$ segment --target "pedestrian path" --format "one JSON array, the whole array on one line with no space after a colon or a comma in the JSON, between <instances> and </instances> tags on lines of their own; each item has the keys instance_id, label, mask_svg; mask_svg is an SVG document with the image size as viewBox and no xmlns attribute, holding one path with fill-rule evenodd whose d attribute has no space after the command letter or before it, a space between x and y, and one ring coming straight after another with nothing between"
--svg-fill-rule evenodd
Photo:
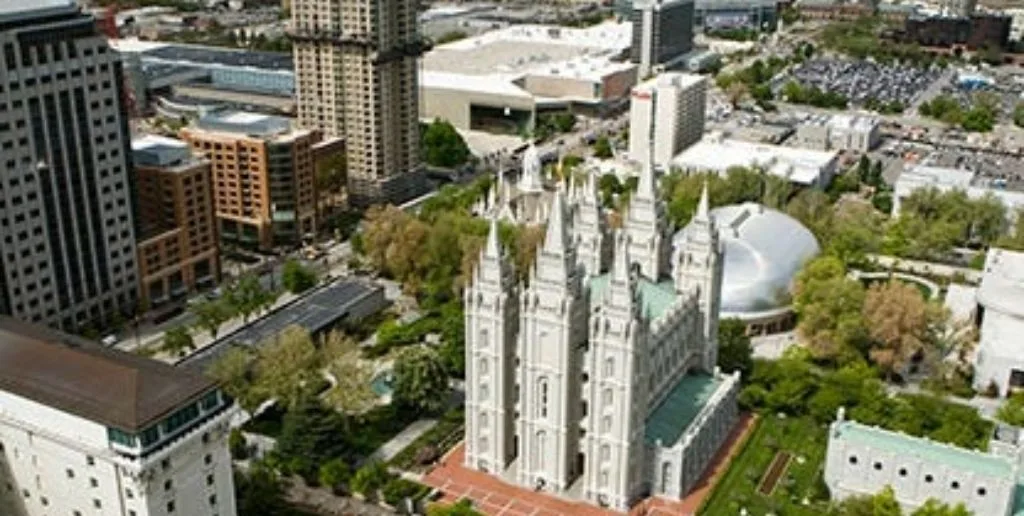
<instances>
[{"instance_id":1,"label":"pedestrian path","mask_svg":"<svg viewBox=\"0 0 1024 516\"><path fill-rule=\"evenodd\" d=\"M417 439L438 424L436 419L421 419L414 422L408 426L401 432L380 447L371 455L371 459L379 460L385 462L389 461L410 445Z\"/></svg>"}]
</instances>

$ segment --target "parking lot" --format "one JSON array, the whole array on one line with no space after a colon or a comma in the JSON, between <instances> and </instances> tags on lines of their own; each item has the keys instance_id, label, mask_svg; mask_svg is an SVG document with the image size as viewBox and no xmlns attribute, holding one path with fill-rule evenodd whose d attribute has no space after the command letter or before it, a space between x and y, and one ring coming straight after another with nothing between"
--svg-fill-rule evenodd
<instances>
[{"instance_id":1,"label":"parking lot","mask_svg":"<svg viewBox=\"0 0 1024 516\"><path fill-rule=\"evenodd\" d=\"M918 97L943 75L941 70L926 69L894 65L887 65L866 61L856 61L829 59L818 59L805 62L791 69L789 73L779 76L773 83L773 90L779 91L789 81L794 80L806 87L813 86L823 91L838 92L845 96L852 105L861 105L871 98L884 102L898 102L905 106L911 106Z\"/></svg>"}]
</instances>

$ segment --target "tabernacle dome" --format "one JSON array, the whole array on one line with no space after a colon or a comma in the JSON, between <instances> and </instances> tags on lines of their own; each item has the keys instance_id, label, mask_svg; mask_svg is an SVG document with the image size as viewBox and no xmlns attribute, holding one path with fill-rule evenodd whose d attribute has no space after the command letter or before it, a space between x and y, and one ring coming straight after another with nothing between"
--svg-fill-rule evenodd
<instances>
[{"instance_id":1,"label":"tabernacle dome","mask_svg":"<svg viewBox=\"0 0 1024 516\"><path fill-rule=\"evenodd\" d=\"M717 225L724 248L724 266L720 314L721 318L738 318L747 323L749 334L772 333L788 329L792 325L791 288L796 275L805 263L820 253L820 247L814 235L798 221L788 215L756 203L747 203L721 207L711 210L710 215ZM674 235L674 246L681 245L690 226L686 226Z\"/></svg>"}]
</instances>

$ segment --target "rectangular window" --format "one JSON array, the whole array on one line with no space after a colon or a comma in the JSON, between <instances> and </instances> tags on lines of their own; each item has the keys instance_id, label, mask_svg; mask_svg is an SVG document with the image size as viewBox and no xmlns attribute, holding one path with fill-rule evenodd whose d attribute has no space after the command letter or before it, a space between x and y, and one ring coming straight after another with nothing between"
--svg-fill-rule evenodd
<instances>
[{"instance_id":1,"label":"rectangular window","mask_svg":"<svg viewBox=\"0 0 1024 516\"><path fill-rule=\"evenodd\" d=\"M135 435L123 431L115 428L108 428L108 437L111 442L131 447L137 446L138 441Z\"/></svg>"}]
</instances>

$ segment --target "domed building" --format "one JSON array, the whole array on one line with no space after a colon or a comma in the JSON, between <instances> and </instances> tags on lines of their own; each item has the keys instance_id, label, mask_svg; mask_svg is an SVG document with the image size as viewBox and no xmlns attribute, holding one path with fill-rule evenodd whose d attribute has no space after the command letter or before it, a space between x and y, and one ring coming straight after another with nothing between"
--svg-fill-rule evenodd
<instances>
[{"instance_id":1,"label":"domed building","mask_svg":"<svg viewBox=\"0 0 1024 516\"><path fill-rule=\"evenodd\" d=\"M821 249L814 235L798 221L786 214L755 203L747 203L721 207L711 210L710 214L720 230L720 237L724 244L724 273L720 310L720 318L738 318L747 324L748 333L754 335L775 333L792 328L791 288L794 280L804 263L818 255ZM692 224L675 233L674 246L680 246Z\"/></svg>"}]
</instances>

